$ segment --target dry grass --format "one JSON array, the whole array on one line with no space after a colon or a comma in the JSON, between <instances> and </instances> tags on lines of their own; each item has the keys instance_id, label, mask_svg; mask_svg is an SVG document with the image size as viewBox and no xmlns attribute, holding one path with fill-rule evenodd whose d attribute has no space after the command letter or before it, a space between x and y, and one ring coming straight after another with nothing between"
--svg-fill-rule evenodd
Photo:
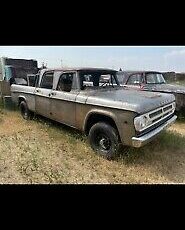
<instances>
[{"instance_id":1,"label":"dry grass","mask_svg":"<svg viewBox=\"0 0 185 230\"><path fill-rule=\"evenodd\" d=\"M96 155L90 148L86 137L82 135L78 132L72 129L39 117L32 121L26 121L22 119L18 112L1 111L0 112L0 183L76 183L154 183L185 183L185 124L181 123L175 124L170 131L163 133L158 139L141 149L123 149L115 161L108 161Z\"/></svg>"}]
</instances>

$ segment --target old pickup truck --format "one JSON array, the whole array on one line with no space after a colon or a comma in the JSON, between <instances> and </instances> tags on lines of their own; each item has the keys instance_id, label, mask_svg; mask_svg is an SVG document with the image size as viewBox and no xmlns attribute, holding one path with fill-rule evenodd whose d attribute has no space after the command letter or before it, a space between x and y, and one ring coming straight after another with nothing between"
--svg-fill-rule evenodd
<instances>
[{"instance_id":1,"label":"old pickup truck","mask_svg":"<svg viewBox=\"0 0 185 230\"><path fill-rule=\"evenodd\" d=\"M185 112L185 86L181 86L176 84L167 84L164 78L162 73L155 71L121 71L116 73L120 84L121 85L125 87L134 89L139 90L156 92L173 93L176 99L176 111L180 111Z\"/></svg>"},{"instance_id":2,"label":"old pickup truck","mask_svg":"<svg viewBox=\"0 0 185 230\"><path fill-rule=\"evenodd\" d=\"M51 119L75 128L82 131L89 136L89 140L92 148L98 153L108 159L112 159L118 151L120 144L136 147L140 147L149 142L161 132L165 128L172 124L178 118L174 115L175 105L175 96L168 94L164 94L152 92L137 92L133 90L123 90L120 86L116 74L117 71L111 69L91 68L78 68L74 69L43 69L36 77L35 87L12 84L11 89L12 100L19 106L22 116L26 119L30 118L33 113L39 114ZM107 78L106 83L101 80Z\"/></svg>"}]
</instances>

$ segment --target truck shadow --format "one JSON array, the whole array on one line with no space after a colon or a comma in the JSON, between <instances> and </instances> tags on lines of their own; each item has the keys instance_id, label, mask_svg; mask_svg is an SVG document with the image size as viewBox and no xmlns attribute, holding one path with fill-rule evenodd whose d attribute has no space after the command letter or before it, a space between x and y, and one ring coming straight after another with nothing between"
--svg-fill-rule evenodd
<instances>
[{"instance_id":1,"label":"truck shadow","mask_svg":"<svg viewBox=\"0 0 185 230\"><path fill-rule=\"evenodd\" d=\"M63 132L69 136L73 137L77 140L85 140L87 138L83 133L76 129L66 125L50 119L42 116L40 115L35 115L34 120L40 123L41 124L47 125L47 126L52 128L58 131L59 133L62 129Z\"/></svg>"}]
</instances>

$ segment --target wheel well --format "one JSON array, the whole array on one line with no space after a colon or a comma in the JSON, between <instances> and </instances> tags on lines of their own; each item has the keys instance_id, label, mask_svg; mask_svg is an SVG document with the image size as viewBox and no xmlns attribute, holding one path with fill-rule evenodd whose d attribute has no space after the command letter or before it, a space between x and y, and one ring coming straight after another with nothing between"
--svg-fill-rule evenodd
<instances>
[{"instance_id":1,"label":"wheel well","mask_svg":"<svg viewBox=\"0 0 185 230\"><path fill-rule=\"evenodd\" d=\"M22 101L26 101L23 97L19 97L18 103L18 107Z\"/></svg>"},{"instance_id":2,"label":"wheel well","mask_svg":"<svg viewBox=\"0 0 185 230\"><path fill-rule=\"evenodd\" d=\"M85 134L88 135L90 130L93 125L97 123L102 121L103 122L107 123L113 127L118 131L115 121L110 117L105 115L99 114L91 114L88 118L85 125Z\"/></svg>"}]
</instances>

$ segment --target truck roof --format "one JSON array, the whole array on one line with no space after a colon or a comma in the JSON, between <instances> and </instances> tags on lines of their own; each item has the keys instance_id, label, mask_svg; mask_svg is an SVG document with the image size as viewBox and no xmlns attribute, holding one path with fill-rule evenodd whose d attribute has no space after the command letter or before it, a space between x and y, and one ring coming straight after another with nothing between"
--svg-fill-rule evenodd
<instances>
[{"instance_id":1,"label":"truck roof","mask_svg":"<svg viewBox=\"0 0 185 230\"><path fill-rule=\"evenodd\" d=\"M93 71L97 71L110 72L117 72L117 70L106 68L100 68L84 67L74 67L72 68L49 68L41 70L44 71L44 72L47 71L88 71L86 72L90 71L89 72Z\"/></svg>"}]
</instances>

